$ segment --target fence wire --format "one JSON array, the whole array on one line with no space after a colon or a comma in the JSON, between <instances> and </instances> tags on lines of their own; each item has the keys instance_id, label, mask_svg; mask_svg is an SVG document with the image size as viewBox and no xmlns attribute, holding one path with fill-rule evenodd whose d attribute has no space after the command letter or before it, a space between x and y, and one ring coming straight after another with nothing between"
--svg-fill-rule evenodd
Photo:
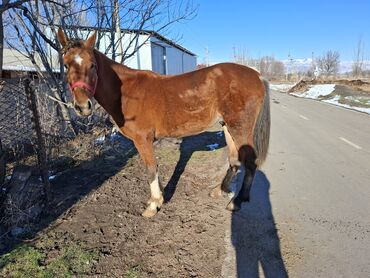
<instances>
[{"instance_id":1,"label":"fence wire","mask_svg":"<svg viewBox=\"0 0 370 278\"><path fill-rule=\"evenodd\" d=\"M31 118L32 114L29 108L28 100L25 92L22 80L0 80L0 139L2 143L3 150L8 154L8 159L15 161L21 160L28 153L32 152L32 143L34 136L33 127Z\"/></svg>"},{"instance_id":2,"label":"fence wire","mask_svg":"<svg viewBox=\"0 0 370 278\"><path fill-rule=\"evenodd\" d=\"M99 126L105 128L109 126L109 118L105 111L98 107L91 117L85 119L81 119L75 116L73 111L69 110L70 122L66 122L62 114L61 108L55 100L56 91L49 85L53 83L46 79L36 79L31 82L33 100L36 102L36 111L31 112L30 95L26 93L25 83L25 79L0 79L0 139L6 162L6 175L9 179L13 169L19 165L38 166L41 170L46 168L40 164L40 153L44 153L46 164L51 165L57 161L61 155L71 155L65 153L66 151L62 144L73 138L76 134L70 131L72 126L82 133L91 133L94 126ZM38 121L41 135L37 136L35 121Z\"/></svg>"}]
</instances>

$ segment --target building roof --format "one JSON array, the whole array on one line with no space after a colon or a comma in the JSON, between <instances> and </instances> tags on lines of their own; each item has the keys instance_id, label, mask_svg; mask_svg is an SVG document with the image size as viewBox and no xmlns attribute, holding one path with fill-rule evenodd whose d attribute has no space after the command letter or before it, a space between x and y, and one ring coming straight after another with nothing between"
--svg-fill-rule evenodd
<instances>
[{"instance_id":1,"label":"building roof","mask_svg":"<svg viewBox=\"0 0 370 278\"><path fill-rule=\"evenodd\" d=\"M13 71L17 71L34 72L38 71L37 66L41 71L46 72L45 68L42 63L40 56L36 53L35 55L35 59L37 67L32 63L31 59L28 57L27 53L23 52L13 49L4 48L3 51L3 70ZM54 73L55 72L59 72L59 68L53 68Z\"/></svg>"},{"instance_id":2,"label":"building roof","mask_svg":"<svg viewBox=\"0 0 370 278\"><path fill-rule=\"evenodd\" d=\"M27 53L18 51L17 50L4 48L3 51L3 70L16 71L27 71L32 72L37 71L36 67L32 63L31 59L29 59ZM192 56L196 56L197 55L183 47L166 38L158 33L154 31L145 30L127 29L122 29L121 32L124 33L139 33L144 35L148 35L156 38ZM95 30L105 32L110 32L109 28L102 28L82 26L70 26L66 28L75 28L79 30L86 30L91 31ZM36 53L35 58L37 66L42 70L40 71L46 71L41 61L40 57ZM59 72L59 68L53 68L53 72Z\"/></svg>"},{"instance_id":3,"label":"building roof","mask_svg":"<svg viewBox=\"0 0 370 278\"><path fill-rule=\"evenodd\" d=\"M154 37L184 52L192 56L197 56L196 54L176 43L158 33L159 32L149 30L129 29L121 29L121 33L137 33ZM111 32L111 29L107 28L102 28L86 26L67 26L66 28L82 30L95 31L93 30L104 32Z\"/></svg>"},{"instance_id":4,"label":"building roof","mask_svg":"<svg viewBox=\"0 0 370 278\"><path fill-rule=\"evenodd\" d=\"M3 70L20 71L36 71L35 67L32 63L30 59L28 58L26 53L24 53L11 49L4 48L3 51Z\"/></svg>"}]
</instances>

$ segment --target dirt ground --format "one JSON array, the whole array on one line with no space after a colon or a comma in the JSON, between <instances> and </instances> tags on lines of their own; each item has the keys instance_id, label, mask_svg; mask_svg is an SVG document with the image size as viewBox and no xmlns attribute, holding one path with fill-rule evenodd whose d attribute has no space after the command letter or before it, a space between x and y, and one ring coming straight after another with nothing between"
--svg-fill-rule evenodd
<instances>
[{"instance_id":1,"label":"dirt ground","mask_svg":"<svg viewBox=\"0 0 370 278\"><path fill-rule=\"evenodd\" d=\"M226 160L223 147L225 143L222 134L217 129L199 135L186 138L182 140L163 140L156 145L156 153L159 163L160 178L162 185L166 185L165 194L166 203L155 217L147 219L140 215L145 208L150 192L145 169L132 144L127 140L121 138L119 145L95 157L57 175L52 181L54 199L48 213L35 229L36 237L32 236L32 244L43 250L51 258L57 255L59 251L73 242L81 242L92 250L96 250L100 255L86 275L100 277L219 277L224 257L225 222L231 215L225 208L228 198L213 199L209 195L210 190L220 182L225 172ZM219 144L218 149L211 151L206 145Z\"/></svg>"},{"instance_id":2,"label":"dirt ground","mask_svg":"<svg viewBox=\"0 0 370 278\"><path fill-rule=\"evenodd\" d=\"M289 93L298 92L302 92L307 90L309 86L319 84L333 84L342 85L342 87L353 90L360 91L366 94L370 94L370 84L369 82L357 79L355 80L337 80L316 79L312 80L302 80L293 86L288 92Z\"/></svg>"}]
</instances>

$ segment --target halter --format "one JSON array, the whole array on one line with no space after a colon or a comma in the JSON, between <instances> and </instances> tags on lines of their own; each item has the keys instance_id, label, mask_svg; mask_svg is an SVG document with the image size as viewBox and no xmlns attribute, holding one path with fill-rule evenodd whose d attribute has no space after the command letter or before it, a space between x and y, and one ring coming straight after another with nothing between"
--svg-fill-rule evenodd
<instances>
[{"instance_id":1,"label":"halter","mask_svg":"<svg viewBox=\"0 0 370 278\"><path fill-rule=\"evenodd\" d=\"M98 81L98 76L97 74L94 86L92 86L83 81L77 81L73 83L70 87L71 92L73 92L73 89L79 87L77 88L81 88L89 92L90 96L93 97L95 95L96 91L96 89Z\"/></svg>"},{"instance_id":2,"label":"halter","mask_svg":"<svg viewBox=\"0 0 370 278\"><path fill-rule=\"evenodd\" d=\"M77 88L81 88L89 92L90 96L93 97L95 96L98 80L98 76L97 71L98 73L98 68L97 64L95 64L96 70L96 78L94 86L92 86L83 81L77 81L69 85L71 93L72 91L73 93L73 89L79 87ZM75 47L75 44L78 44L80 47L79 43L82 43L78 40L76 41L71 41L71 45L67 45L63 50L64 55L70 48Z\"/></svg>"}]
</instances>

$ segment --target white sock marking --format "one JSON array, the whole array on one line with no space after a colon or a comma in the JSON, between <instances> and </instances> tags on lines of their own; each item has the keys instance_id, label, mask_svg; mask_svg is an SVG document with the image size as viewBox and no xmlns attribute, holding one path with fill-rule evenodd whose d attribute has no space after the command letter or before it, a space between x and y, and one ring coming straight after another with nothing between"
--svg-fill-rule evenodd
<instances>
[{"instance_id":1,"label":"white sock marking","mask_svg":"<svg viewBox=\"0 0 370 278\"><path fill-rule=\"evenodd\" d=\"M150 185L151 193L152 198L157 199L161 198L162 197L162 193L160 189L158 176L158 172L157 172L154 180L152 181Z\"/></svg>"}]
</instances>

